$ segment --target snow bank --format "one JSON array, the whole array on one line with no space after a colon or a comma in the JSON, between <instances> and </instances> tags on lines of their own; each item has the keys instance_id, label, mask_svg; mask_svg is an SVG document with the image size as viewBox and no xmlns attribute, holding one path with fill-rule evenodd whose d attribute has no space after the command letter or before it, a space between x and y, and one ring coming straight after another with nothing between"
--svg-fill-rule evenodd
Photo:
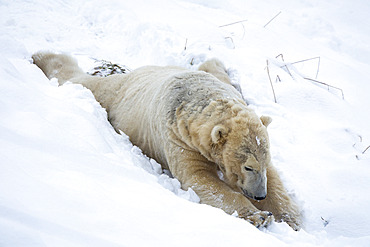
<instances>
[{"instance_id":1,"label":"snow bank","mask_svg":"<svg viewBox=\"0 0 370 247\"><path fill-rule=\"evenodd\" d=\"M110 1L103 4L98 1L58 1L48 2L36 0L0 3L0 202L0 246L227 246L255 244L263 246L367 246L370 241L369 214L370 199L367 195L370 188L370 150L363 152L370 144L369 112L370 72L368 27L365 23L370 6L360 1L339 4L334 1L303 1L293 3L289 1L228 1ZM194 69L207 58L217 57L224 61L235 81L239 81L245 97L259 114L270 115L274 120L269 127L273 162L279 171L290 193L300 205L304 213L305 230L294 232L284 223L274 223L269 229L259 230L244 221L225 214L221 210L197 203L199 199L194 192L182 190L179 182L165 174L155 161L144 156L138 148L132 145L125 133L117 134L107 120L106 112L95 100L91 92L79 85L66 84L58 88L56 80L49 81L30 60L31 54L41 49L46 49L73 53L86 71L91 69L93 58L109 60L133 68L146 64L167 65L178 65ZM307 77L341 88L344 93L344 99L339 91L305 79ZM275 104L266 69L267 61L277 100ZM311 57L320 57L320 65L317 79L318 59L292 64ZM267 22L281 11L280 15L264 28ZM219 26L248 19L235 25Z\"/></svg>"}]
</instances>

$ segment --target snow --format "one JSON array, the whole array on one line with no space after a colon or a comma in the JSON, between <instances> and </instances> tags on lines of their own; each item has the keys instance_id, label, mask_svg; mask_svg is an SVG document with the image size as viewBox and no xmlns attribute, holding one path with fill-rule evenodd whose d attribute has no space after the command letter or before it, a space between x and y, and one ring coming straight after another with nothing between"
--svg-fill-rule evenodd
<instances>
[{"instance_id":1,"label":"snow","mask_svg":"<svg viewBox=\"0 0 370 247\"><path fill-rule=\"evenodd\" d=\"M370 195L370 150L364 151L370 144L370 83L370 29L367 22L370 5L365 1L304 0L300 1L205 1L201 0L113 1L21 1L0 1L0 246L242 246L255 244L261 246L369 246L370 240ZM238 81L246 99L258 114L271 116L273 121L268 128L270 136L272 159L290 193L303 210L305 228L295 233L284 223L274 223L267 229L258 230L247 222L206 205L199 204L199 199L193 191L183 191L179 182L162 170L157 162L143 155L138 147L133 146L124 133L117 134L107 120L107 114L95 100L91 92L81 86L68 83L59 88L56 79L48 80L31 61L30 56L38 50L51 50L71 53L77 58L85 71L91 70L95 59L102 59L134 68L145 65L177 65L194 69L207 58L217 57L223 61L231 74L233 82ZM303 78L307 77L343 89L344 99L338 90ZM277 102L275 103L266 69L267 59ZM299 64L295 62L320 56L320 65L316 58ZM247 20L236 24L219 27L242 20ZM281 11L279 15L267 25L266 24Z\"/></svg>"},{"instance_id":2,"label":"snow","mask_svg":"<svg viewBox=\"0 0 370 247\"><path fill-rule=\"evenodd\" d=\"M260 145L260 139L257 135L256 137L256 141L258 146Z\"/></svg>"}]
</instances>

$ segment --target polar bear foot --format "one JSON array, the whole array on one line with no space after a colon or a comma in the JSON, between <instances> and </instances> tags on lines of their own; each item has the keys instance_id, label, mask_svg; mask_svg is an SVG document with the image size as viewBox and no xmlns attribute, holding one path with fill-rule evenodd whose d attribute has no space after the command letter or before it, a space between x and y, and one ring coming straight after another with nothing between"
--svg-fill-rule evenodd
<instances>
[{"instance_id":1,"label":"polar bear foot","mask_svg":"<svg viewBox=\"0 0 370 247\"><path fill-rule=\"evenodd\" d=\"M302 222L301 222L299 217L292 217L291 215L287 214L283 214L280 218L282 219L277 221L280 222L284 222L288 224L293 230L298 231L301 229Z\"/></svg>"},{"instance_id":2,"label":"polar bear foot","mask_svg":"<svg viewBox=\"0 0 370 247\"><path fill-rule=\"evenodd\" d=\"M272 213L267 211L257 211L255 212L247 211L244 213L239 214L239 217L244 219L252 224L256 227L258 228L262 227L266 227L270 225L274 220L274 217Z\"/></svg>"}]
</instances>

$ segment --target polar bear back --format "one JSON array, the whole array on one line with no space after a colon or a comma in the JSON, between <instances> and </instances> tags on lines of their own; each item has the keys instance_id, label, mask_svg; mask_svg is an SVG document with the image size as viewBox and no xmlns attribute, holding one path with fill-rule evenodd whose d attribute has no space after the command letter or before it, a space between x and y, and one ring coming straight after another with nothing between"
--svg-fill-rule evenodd
<instances>
[{"instance_id":1,"label":"polar bear back","mask_svg":"<svg viewBox=\"0 0 370 247\"><path fill-rule=\"evenodd\" d=\"M191 71L178 67L172 67L146 66L133 71L130 74L117 76L119 78L121 86L113 102L109 103L110 107L108 114L110 117L110 121L115 128L121 130L126 133L134 144L140 147L149 156L154 158L166 167L167 163L165 155L163 151L171 131L171 126L176 120L176 111L181 108L186 108L187 112L195 117L212 101L219 99L232 98L242 100L240 93L231 86L220 81L210 74L200 71Z\"/></svg>"}]
</instances>

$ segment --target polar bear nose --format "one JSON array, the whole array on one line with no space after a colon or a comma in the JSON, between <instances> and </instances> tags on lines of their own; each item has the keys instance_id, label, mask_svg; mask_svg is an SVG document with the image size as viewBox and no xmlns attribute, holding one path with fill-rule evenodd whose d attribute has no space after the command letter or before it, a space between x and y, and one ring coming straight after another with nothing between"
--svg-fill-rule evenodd
<instances>
[{"instance_id":1,"label":"polar bear nose","mask_svg":"<svg viewBox=\"0 0 370 247\"><path fill-rule=\"evenodd\" d=\"M264 184L258 187L258 188L253 195L253 199L258 201L260 200L264 200L266 198L267 194L266 186Z\"/></svg>"},{"instance_id":2,"label":"polar bear nose","mask_svg":"<svg viewBox=\"0 0 370 247\"><path fill-rule=\"evenodd\" d=\"M265 196L259 197L255 196L254 195L254 199L258 201L263 200L267 197Z\"/></svg>"}]
</instances>

